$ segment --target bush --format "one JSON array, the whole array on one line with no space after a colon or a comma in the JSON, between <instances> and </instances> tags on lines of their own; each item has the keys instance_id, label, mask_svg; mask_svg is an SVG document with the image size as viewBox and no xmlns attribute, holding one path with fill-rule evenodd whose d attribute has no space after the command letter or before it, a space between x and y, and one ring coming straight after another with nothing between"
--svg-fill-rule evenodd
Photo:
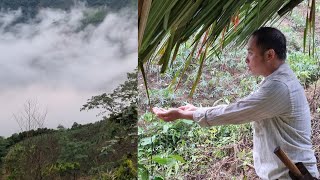
<instances>
[{"instance_id":1,"label":"bush","mask_svg":"<svg viewBox=\"0 0 320 180\"><path fill-rule=\"evenodd\" d=\"M129 159L125 159L117 170L116 169L115 175L116 179L122 180L137 179L137 171L133 164L132 160Z\"/></svg>"}]
</instances>

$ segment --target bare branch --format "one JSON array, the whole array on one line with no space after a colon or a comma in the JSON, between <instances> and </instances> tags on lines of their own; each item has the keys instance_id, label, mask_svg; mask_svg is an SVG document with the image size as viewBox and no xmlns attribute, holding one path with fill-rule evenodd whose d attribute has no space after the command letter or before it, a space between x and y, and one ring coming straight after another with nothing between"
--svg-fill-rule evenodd
<instances>
[{"instance_id":1,"label":"bare branch","mask_svg":"<svg viewBox=\"0 0 320 180\"><path fill-rule=\"evenodd\" d=\"M23 106L24 108L20 112L13 114L13 117L18 124L20 128L21 131L29 131L33 129L42 128L44 127L44 123L46 119L47 115L47 109L41 111L40 107L37 101L37 100L28 99Z\"/></svg>"}]
</instances>

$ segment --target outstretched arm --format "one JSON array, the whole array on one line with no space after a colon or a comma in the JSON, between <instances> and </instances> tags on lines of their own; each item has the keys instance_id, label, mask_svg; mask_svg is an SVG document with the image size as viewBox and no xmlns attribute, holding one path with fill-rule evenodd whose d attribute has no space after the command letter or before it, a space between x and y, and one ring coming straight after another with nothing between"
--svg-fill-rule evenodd
<instances>
[{"instance_id":1,"label":"outstretched arm","mask_svg":"<svg viewBox=\"0 0 320 180\"><path fill-rule=\"evenodd\" d=\"M171 108L167 110L162 108L159 108L155 107L154 109L153 107L153 111L157 116L157 117L164 120L168 122L171 121L173 121L179 119L184 119L193 120L193 113L196 111L194 110L189 110L191 109L186 110L186 109L179 107L181 108Z\"/></svg>"},{"instance_id":2,"label":"outstretched arm","mask_svg":"<svg viewBox=\"0 0 320 180\"><path fill-rule=\"evenodd\" d=\"M277 81L271 81L265 83L259 90L240 100L236 102L229 105L225 105L208 108L199 108L194 112L193 117L194 121L203 126L211 126L231 124L239 124L267 119L283 114L289 113L291 109L290 103L290 99L288 87L284 83Z\"/></svg>"}]
</instances>

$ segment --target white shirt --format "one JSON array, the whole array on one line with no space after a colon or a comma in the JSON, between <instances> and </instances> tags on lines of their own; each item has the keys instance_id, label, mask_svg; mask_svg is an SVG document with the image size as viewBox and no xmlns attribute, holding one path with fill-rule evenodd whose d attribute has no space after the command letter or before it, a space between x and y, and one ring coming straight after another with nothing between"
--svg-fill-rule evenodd
<instances>
[{"instance_id":1,"label":"white shirt","mask_svg":"<svg viewBox=\"0 0 320 180\"><path fill-rule=\"evenodd\" d=\"M273 152L278 145L286 153L293 162L302 162L314 177L319 177L319 173L317 169L315 155L312 149L311 136L311 119L309 107L303 88L294 74L288 65L284 63L274 72L265 78L261 83L259 89L248 96L236 102L229 105L224 105L208 108L198 108L193 115L193 120L203 126L212 126L228 124L238 124L242 123L253 122L253 152L254 164L257 175L263 179L291 179L288 174L288 170Z\"/></svg>"}]
</instances>

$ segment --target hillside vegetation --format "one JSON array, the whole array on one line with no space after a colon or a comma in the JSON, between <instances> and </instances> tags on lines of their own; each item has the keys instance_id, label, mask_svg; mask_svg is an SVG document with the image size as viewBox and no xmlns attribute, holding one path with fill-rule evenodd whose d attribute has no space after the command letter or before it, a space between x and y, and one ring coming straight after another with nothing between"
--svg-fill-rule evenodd
<instances>
[{"instance_id":1,"label":"hillside vegetation","mask_svg":"<svg viewBox=\"0 0 320 180\"><path fill-rule=\"evenodd\" d=\"M202 128L194 122L183 120L168 123L157 118L151 113L144 87L142 74L139 78L139 119L138 124L139 140L138 151L139 177L143 179L153 178L164 179L258 179L253 166L252 149L252 131L251 124L217 126L208 128ZM244 97L257 88L261 78L250 76L247 72L245 60L246 53L246 47L240 47L234 48L230 46L224 47L221 54L207 49L210 55L203 61L191 57L200 57L201 44L197 49L193 48L193 37L180 45L176 55L176 59L171 63L165 73L161 73L161 68L158 63L160 56L153 57L148 62L146 70L151 106L167 108L183 106L187 103L205 107L231 103L240 98ZM316 23L316 30L315 42L316 52L314 56L304 53L303 39L307 8L307 1L294 8L291 14L272 24L268 22L267 26L274 26L281 30L287 38L288 51L287 62L294 71L306 91L312 114L312 139L319 169L320 167L319 114L320 110L319 106L320 98L319 84L320 60L319 47L320 39L319 35L320 29L319 23ZM191 99L189 95L196 80L199 82ZM316 19L319 19L320 5L317 1L316 10ZM201 76L197 79L199 72Z\"/></svg>"},{"instance_id":2,"label":"hillside vegetation","mask_svg":"<svg viewBox=\"0 0 320 180\"><path fill-rule=\"evenodd\" d=\"M10 25L14 25L18 23L27 23L34 19L38 14L41 9L48 8L60 10L64 11L68 11L77 6L86 6L84 7L95 9L95 11L88 11L83 22L84 25L90 24L97 24L103 21L104 18L108 12L116 12L124 8L128 8L137 11L137 0L2 0L0 3L0 11L4 11L4 12L20 10L22 15Z\"/></svg>"},{"instance_id":3,"label":"hillside vegetation","mask_svg":"<svg viewBox=\"0 0 320 180\"><path fill-rule=\"evenodd\" d=\"M0 179L24 179L28 180L53 179L133 179L137 176L136 172L137 162L137 129L136 122L137 118L136 103L136 85L137 87L136 73L132 73L128 75L128 80L115 89L113 93L94 96L83 106L82 110L87 110L101 106L103 117L101 121L94 123L82 125L75 123L69 130L59 125L58 130L48 129L40 129L14 134L7 138L0 138L0 168L1 172ZM105 115L106 111L111 114Z\"/></svg>"}]
</instances>

